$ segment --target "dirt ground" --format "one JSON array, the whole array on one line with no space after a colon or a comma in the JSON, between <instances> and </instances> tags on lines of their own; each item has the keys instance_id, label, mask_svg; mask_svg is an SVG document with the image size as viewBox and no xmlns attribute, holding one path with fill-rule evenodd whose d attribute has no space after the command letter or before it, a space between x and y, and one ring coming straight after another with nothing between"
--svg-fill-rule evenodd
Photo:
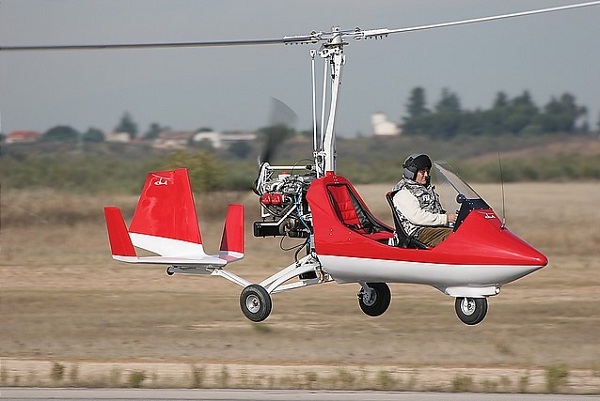
<instances>
[{"instance_id":1,"label":"dirt ground","mask_svg":"<svg viewBox=\"0 0 600 401\"><path fill-rule=\"evenodd\" d=\"M507 227L547 254L551 262L547 268L503 288L500 295L491 299L488 315L481 324L470 328L459 321L454 312L453 299L430 287L393 284L391 309L378 319L365 316L357 306L358 285L331 283L274 295L272 315L264 322L256 325L245 319L238 304L241 287L220 278L179 275L168 277L161 267L123 265L111 260L99 206L97 219L62 224L43 217L44 207L36 202L29 223L2 225L0 235L0 348L2 385L58 384L123 385L132 380L131 372L144 372L144 385L257 387L421 389L511 391L558 391L600 393L600 227L600 184L506 184ZM245 259L231 266L233 272L256 283L293 261L293 252L279 251L279 239L255 239L248 232ZM383 195L390 185L371 185L358 188L375 214L392 223ZM222 216L201 217L201 228L207 251L217 251ZM3 220L27 206L15 193L2 195ZM498 185L479 185L474 187L498 212L502 206ZM247 229L257 214L255 198L247 196ZM86 200L90 206L116 203L108 196ZM136 198L118 198L117 205L132 209Z\"/></svg>"}]
</instances>

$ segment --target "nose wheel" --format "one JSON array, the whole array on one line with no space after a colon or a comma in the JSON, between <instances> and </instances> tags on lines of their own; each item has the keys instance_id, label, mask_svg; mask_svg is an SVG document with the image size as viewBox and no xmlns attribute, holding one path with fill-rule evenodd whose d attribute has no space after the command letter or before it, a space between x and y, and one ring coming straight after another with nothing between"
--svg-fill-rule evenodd
<instances>
[{"instance_id":1,"label":"nose wheel","mask_svg":"<svg viewBox=\"0 0 600 401\"><path fill-rule=\"evenodd\" d=\"M488 305L486 298L467 298L459 297L455 299L455 310L458 317L462 322L468 325L475 325L481 322L485 317L487 313Z\"/></svg>"},{"instance_id":2,"label":"nose wheel","mask_svg":"<svg viewBox=\"0 0 600 401\"><path fill-rule=\"evenodd\" d=\"M265 320L270 315L272 308L272 302L270 294L266 290L265 288L257 284L252 284L244 288L240 296L240 306L244 315L251 321L258 322Z\"/></svg>"},{"instance_id":3,"label":"nose wheel","mask_svg":"<svg viewBox=\"0 0 600 401\"><path fill-rule=\"evenodd\" d=\"M366 315L374 317L382 315L388 308L391 302L391 292L388 285L385 283L367 283L368 290L363 285L357 295L360 308Z\"/></svg>"}]
</instances>

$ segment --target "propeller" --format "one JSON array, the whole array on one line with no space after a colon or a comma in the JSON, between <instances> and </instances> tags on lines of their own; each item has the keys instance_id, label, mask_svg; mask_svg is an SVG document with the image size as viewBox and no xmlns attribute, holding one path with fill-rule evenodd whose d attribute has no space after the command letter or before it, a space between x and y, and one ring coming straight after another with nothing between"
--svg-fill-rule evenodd
<instances>
[{"instance_id":1,"label":"propeller","mask_svg":"<svg viewBox=\"0 0 600 401\"><path fill-rule=\"evenodd\" d=\"M360 39L382 38L392 34L471 24L532 15L600 5L600 0L581 3L512 13L464 20L393 29L386 28L366 30L358 28L350 30L333 30L328 32L314 31L307 35L285 36L281 38L259 39L180 42L135 43L125 44L53 45L5 46L0 46L0 51L29 51L54 50L116 49L153 48L219 47L282 44L314 44L322 41L329 42L336 37ZM340 41L341 46L347 44Z\"/></svg>"},{"instance_id":2,"label":"propeller","mask_svg":"<svg viewBox=\"0 0 600 401\"><path fill-rule=\"evenodd\" d=\"M271 98L270 125L259 130L265 137L265 141L264 146L258 160L259 165L265 162L270 162L277 148L294 134L294 126L297 120L298 116L292 109L279 99Z\"/></svg>"}]
</instances>

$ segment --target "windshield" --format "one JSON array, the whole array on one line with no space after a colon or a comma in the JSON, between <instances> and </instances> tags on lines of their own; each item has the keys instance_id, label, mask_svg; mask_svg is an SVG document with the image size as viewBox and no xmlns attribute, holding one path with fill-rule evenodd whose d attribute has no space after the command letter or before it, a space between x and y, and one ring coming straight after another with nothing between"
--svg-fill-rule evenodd
<instances>
[{"instance_id":1,"label":"windshield","mask_svg":"<svg viewBox=\"0 0 600 401\"><path fill-rule=\"evenodd\" d=\"M456 207L456 213L458 216L454 225L454 232L458 229L462 223L473 210L481 210L483 209L490 210L491 208L468 184L459 177L447 163L434 163L436 183L438 184L437 192L440 197L440 202L445 210L451 212ZM492 212L492 217L496 216Z\"/></svg>"},{"instance_id":2,"label":"windshield","mask_svg":"<svg viewBox=\"0 0 600 401\"><path fill-rule=\"evenodd\" d=\"M463 194L468 199L474 199L481 198L469 184L468 184L461 178L458 175L446 162L434 163L436 173L436 177L439 185L449 184L458 194Z\"/></svg>"}]
</instances>

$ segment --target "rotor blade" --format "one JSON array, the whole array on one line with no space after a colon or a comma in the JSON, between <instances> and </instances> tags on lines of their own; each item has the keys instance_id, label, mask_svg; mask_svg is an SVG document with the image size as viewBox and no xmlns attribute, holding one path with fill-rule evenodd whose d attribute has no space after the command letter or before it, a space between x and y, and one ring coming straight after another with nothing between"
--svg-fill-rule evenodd
<instances>
[{"instance_id":1,"label":"rotor blade","mask_svg":"<svg viewBox=\"0 0 600 401\"><path fill-rule=\"evenodd\" d=\"M28 51L51 50L80 50L103 49L130 49L153 48L172 48L195 47L216 47L239 46L282 44L296 44L315 43L320 40L321 33L314 32L309 35L287 36L282 38L262 39L234 40L187 42L141 43L117 44L100 44L78 45L43 45L21 46L0 46L0 51Z\"/></svg>"},{"instance_id":2,"label":"rotor blade","mask_svg":"<svg viewBox=\"0 0 600 401\"><path fill-rule=\"evenodd\" d=\"M347 35L360 39L376 38L386 36L390 34L409 32L446 27L470 24L525 16L544 13L566 10L591 6L596 6L600 5L600 1L593 1L591 2L581 3L542 9L533 10L486 17L477 18L465 20L433 24L411 27L395 29L389 29L385 28L379 29L359 31Z\"/></svg>"}]
</instances>

